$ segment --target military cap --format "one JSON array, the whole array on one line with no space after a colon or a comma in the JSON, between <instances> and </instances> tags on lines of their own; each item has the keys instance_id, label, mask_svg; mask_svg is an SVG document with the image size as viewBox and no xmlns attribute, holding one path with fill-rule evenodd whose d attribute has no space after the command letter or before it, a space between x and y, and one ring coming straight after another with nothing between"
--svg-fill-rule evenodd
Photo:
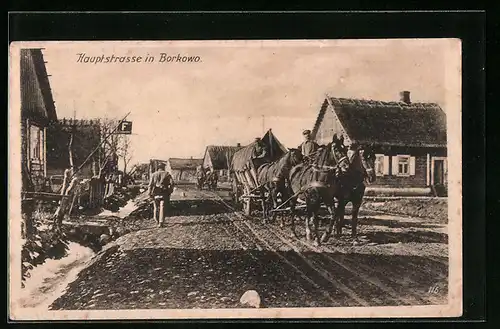
<instances>
[{"instance_id":1,"label":"military cap","mask_svg":"<svg viewBox=\"0 0 500 329\"><path fill-rule=\"evenodd\" d=\"M311 134L311 130L304 130L303 133L303 135L310 135Z\"/></svg>"}]
</instances>

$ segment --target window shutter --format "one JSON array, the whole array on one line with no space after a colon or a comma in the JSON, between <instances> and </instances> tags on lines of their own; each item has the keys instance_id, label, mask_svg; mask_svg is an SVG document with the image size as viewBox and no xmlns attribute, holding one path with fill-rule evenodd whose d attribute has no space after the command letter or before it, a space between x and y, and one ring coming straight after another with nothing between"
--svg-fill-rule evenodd
<instances>
[{"instance_id":1,"label":"window shutter","mask_svg":"<svg viewBox=\"0 0 500 329\"><path fill-rule=\"evenodd\" d=\"M396 175L399 174L398 165L398 158L397 156L393 156L392 159L392 175Z\"/></svg>"},{"instance_id":2,"label":"window shutter","mask_svg":"<svg viewBox=\"0 0 500 329\"><path fill-rule=\"evenodd\" d=\"M409 174L413 176L415 175L416 160L417 159L413 156L410 157L409 168Z\"/></svg>"},{"instance_id":3,"label":"window shutter","mask_svg":"<svg viewBox=\"0 0 500 329\"><path fill-rule=\"evenodd\" d=\"M389 175L389 156L383 156L383 174L385 175Z\"/></svg>"}]
</instances>

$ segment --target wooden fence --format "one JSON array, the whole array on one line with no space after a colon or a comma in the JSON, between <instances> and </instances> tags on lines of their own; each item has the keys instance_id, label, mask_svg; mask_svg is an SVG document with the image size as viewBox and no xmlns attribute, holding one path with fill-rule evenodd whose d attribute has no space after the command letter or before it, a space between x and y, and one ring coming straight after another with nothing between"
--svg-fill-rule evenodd
<instances>
[{"instance_id":1,"label":"wooden fence","mask_svg":"<svg viewBox=\"0 0 500 329\"><path fill-rule=\"evenodd\" d=\"M96 178L92 178L89 183L89 193L88 206L90 209L94 209L100 207L103 203L105 196L106 189L106 185L103 181L103 180Z\"/></svg>"}]
</instances>

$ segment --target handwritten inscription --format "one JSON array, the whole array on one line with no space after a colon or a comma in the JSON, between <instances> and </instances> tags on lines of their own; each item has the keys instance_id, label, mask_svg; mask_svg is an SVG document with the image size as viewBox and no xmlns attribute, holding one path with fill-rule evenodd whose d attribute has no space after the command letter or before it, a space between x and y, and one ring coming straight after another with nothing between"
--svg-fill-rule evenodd
<instances>
[{"instance_id":1,"label":"handwritten inscription","mask_svg":"<svg viewBox=\"0 0 500 329\"><path fill-rule=\"evenodd\" d=\"M429 294L439 294L440 292L440 288L438 284L434 284L436 285L431 286L428 291Z\"/></svg>"},{"instance_id":2,"label":"handwritten inscription","mask_svg":"<svg viewBox=\"0 0 500 329\"><path fill-rule=\"evenodd\" d=\"M197 63L202 61L201 57L197 56L178 54L170 54L161 52L156 56L147 54L146 56L118 56L114 54L108 55L103 54L98 56L91 56L84 53L77 53L77 63L98 64L128 63Z\"/></svg>"}]
</instances>

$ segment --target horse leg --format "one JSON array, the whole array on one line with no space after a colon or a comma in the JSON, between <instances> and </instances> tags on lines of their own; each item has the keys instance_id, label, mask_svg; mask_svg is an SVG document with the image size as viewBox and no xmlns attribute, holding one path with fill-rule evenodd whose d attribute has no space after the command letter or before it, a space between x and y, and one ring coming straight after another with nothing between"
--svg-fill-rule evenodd
<instances>
[{"instance_id":1,"label":"horse leg","mask_svg":"<svg viewBox=\"0 0 500 329\"><path fill-rule=\"evenodd\" d=\"M339 200L339 205L336 212L335 221L335 235L338 237L342 235L342 230L344 223L345 207L345 203L343 200Z\"/></svg>"},{"instance_id":2,"label":"horse leg","mask_svg":"<svg viewBox=\"0 0 500 329\"><path fill-rule=\"evenodd\" d=\"M352 233L351 233L353 238L356 239L357 237L357 227L359 210L361 205L361 201L363 200L356 200L355 202L351 202L353 203L352 212L352 220L351 227Z\"/></svg>"},{"instance_id":3,"label":"horse leg","mask_svg":"<svg viewBox=\"0 0 500 329\"><path fill-rule=\"evenodd\" d=\"M325 231L323 235L322 236L321 241L322 243L326 243L329 239L331 235L335 221L335 208L334 204L326 206L329 213L329 221Z\"/></svg>"},{"instance_id":4,"label":"horse leg","mask_svg":"<svg viewBox=\"0 0 500 329\"><path fill-rule=\"evenodd\" d=\"M313 216L312 217L312 213L309 208L305 217L305 226L306 236L306 240L309 241L311 240L311 236L310 221L311 220ZM310 207L309 204L308 207Z\"/></svg>"},{"instance_id":5,"label":"horse leg","mask_svg":"<svg viewBox=\"0 0 500 329\"><path fill-rule=\"evenodd\" d=\"M276 219L276 212L272 211L272 210L276 209L276 186L273 184L275 183L270 183L270 185L268 191L268 204L271 205L272 205L272 209L268 212L270 212L271 221L274 223Z\"/></svg>"},{"instance_id":6,"label":"horse leg","mask_svg":"<svg viewBox=\"0 0 500 329\"><path fill-rule=\"evenodd\" d=\"M290 223L291 227L292 237L299 239L299 238L296 232L295 225L295 220L296 214L295 207L295 203L292 199L292 201L290 201L290 205L291 221Z\"/></svg>"},{"instance_id":7,"label":"horse leg","mask_svg":"<svg viewBox=\"0 0 500 329\"><path fill-rule=\"evenodd\" d=\"M319 229L319 221L318 214L315 212L312 217L314 226L314 235L315 235L314 239L314 243L317 247L318 246L322 243L320 242Z\"/></svg>"},{"instance_id":8,"label":"horse leg","mask_svg":"<svg viewBox=\"0 0 500 329\"><path fill-rule=\"evenodd\" d=\"M275 184L274 186L273 195L273 209L279 208L280 202L278 202L278 198L279 198L278 194L281 194L281 202L283 202L283 195L282 191L281 193L279 192L284 190L279 185ZM280 218L280 228L284 228L285 226L285 216L281 215ZM273 216L272 217L275 222L278 215L278 213L277 212L273 212Z\"/></svg>"}]
</instances>

